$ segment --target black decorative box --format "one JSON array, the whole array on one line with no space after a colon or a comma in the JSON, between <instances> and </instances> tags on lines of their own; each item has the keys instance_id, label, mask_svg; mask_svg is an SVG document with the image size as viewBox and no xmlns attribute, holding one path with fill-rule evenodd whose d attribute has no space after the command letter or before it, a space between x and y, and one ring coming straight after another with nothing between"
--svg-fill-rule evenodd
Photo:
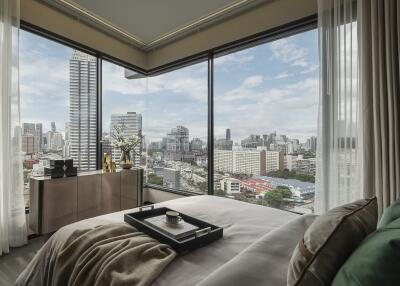
<instances>
[{"instance_id":1,"label":"black decorative box","mask_svg":"<svg viewBox=\"0 0 400 286\"><path fill-rule=\"evenodd\" d=\"M45 167L44 170L45 176L49 176L52 178L61 178L65 176L68 177L77 176L77 167L73 167L73 159L64 159L66 160L59 159L55 159L57 160L50 160L50 166L49 168Z\"/></svg>"},{"instance_id":2,"label":"black decorative box","mask_svg":"<svg viewBox=\"0 0 400 286\"><path fill-rule=\"evenodd\" d=\"M53 168L61 168L61 170L64 166L64 160L56 159L58 160L50 160L50 167Z\"/></svg>"},{"instance_id":3,"label":"black decorative box","mask_svg":"<svg viewBox=\"0 0 400 286\"><path fill-rule=\"evenodd\" d=\"M190 251L208 244L223 237L223 228L211 224L179 212L182 219L186 222L200 228L191 235L178 239L175 238L159 230L155 227L144 220L163 215L168 211L173 211L170 209L165 207L159 208L154 208L154 205L144 207L140 207L138 212L130 213L124 215L124 221L130 224L136 228L161 242L169 245L178 252L183 252ZM151 209L145 210L147 208Z\"/></svg>"},{"instance_id":4,"label":"black decorative box","mask_svg":"<svg viewBox=\"0 0 400 286\"><path fill-rule=\"evenodd\" d=\"M64 162L64 164L66 168L73 168L73 159L65 159Z\"/></svg>"},{"instance_id":5,"label":"black decorative box","mask_svg":"<svg viewBox=\"0 0 400 286\"><path fill-rule=\"evenodd\" d=\"M64 170L62 168L58 168L50 167L51 168L45 167L44 170L44 174L45 176L49 176L53 179L56 178L60 178L64 177Z\"/></svg>"},{"instance_id":6,"label":"black decorative box","mask_svg":"<svg viewBox=\"0 0 400 286\"><path fill-rule=\"evenodd\" d=\"M69 167L65 169L65 176L68 177L77 176L77 167Z\"/></svg>"}]
</instances>

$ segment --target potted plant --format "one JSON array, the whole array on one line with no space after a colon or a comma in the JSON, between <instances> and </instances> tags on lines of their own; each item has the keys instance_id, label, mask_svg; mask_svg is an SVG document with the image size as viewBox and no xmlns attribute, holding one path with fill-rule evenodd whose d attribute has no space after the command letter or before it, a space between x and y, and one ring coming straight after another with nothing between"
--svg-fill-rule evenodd
<instances>
[{"instance_id":1,"label":"potted plant","mask_svg":"<svg viewBox=\"0 0 400 286\"><path fill-rule=\"evenodd\" d=\"M124 133L127 127L123 124L113 125L113 132L111 132L111 136L112 140L111 147L121 149L120 167L123 169L129 169L133 167L133 162L131 156L132 152L134 156L136 155L141 155L135 151L136 147L141 145L142 137L137 135L128 135Z\"/></svg>"}]
</instances>

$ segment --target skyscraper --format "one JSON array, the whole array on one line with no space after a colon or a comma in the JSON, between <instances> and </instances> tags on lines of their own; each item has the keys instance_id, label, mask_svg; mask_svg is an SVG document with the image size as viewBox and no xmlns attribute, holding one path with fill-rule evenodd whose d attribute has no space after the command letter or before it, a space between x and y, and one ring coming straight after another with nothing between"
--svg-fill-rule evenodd
<instances>
[{"instance_id":1,"label":"skyscraper","mask_svg":"<svg viewBox=\"0 0 400 286\"><path fill-rule=\"evenodd\" d=\"M310 140L310 151L315 153L316 152L317 144L317 137L315 136L311 136L309 140Z\"/></svg>"},{"instance_id":2,"label":"skyscraper","mask_svg":"<svg viewBox=\"0 0 400 286\"><path fill-rule=\"evenodd\" d=\"M228 129L226 129L226 140L231 140L231 131L228 127Z\"/></svg>"},{"instance_id":3,"label":"skyscraper","mask_svg":"<svg viewBox=\"0 0 400 286\"><path fill-rule=\"evenodd\" d=\"M58 132L48 131L46 134L47 150L55 151L62 150L63 146L63 139L61 133Z\"/></svg>"},{"instance_id":4,"label":"skyscraper","mask_svg":"<svg viewBox=\"0 0 400 286\"><path fill-rule=\"evenodd\" d=\"M36 135L28 134L23 134L21 137L21 144L22 152L24 152L26 154L30 155L34 154L38 152L38 140Z\"/></svg>"},{"instance_id":5,"label":"skyscraper","mask_svg":"<svg viewBox=\"0 0 400 286\"><path fill-rule=\"evenodd\" d=\"M38 152L40 148L40 138L38 134L37 135L38 131L35 127L39 124L31 123L23 123L22 126L22 132L21 136L22 146L22 150L27 154L33 154Z\"/></svg>"},{"instance_id":6,"label":"skyscraper","mask_svg":"<svg viewBox=\"0 0 400 286\"><path fill-rule=\"evenodd\" d=\"M65 124L65 140L70 140L70 124L71 123L67 122Z\"/></svg>"},{"instance_id":7,"label":"skyscraper","mask_svg":"<svg viewBox=\"0 0 400 286\"><path fill-rule=\"evenodd\" d=\"M96 169L96 115L97 106L96 85L96 58L82 52L75 50L70 61L70 109L69 113L70 123L70 154L74 161L74 165L77 166L79 171Z\"/></svg>"},{"instance_id":8,"label":"skyscraper","mask_svg":"<svg viewBox=\"0 0 400 286\"><path fill-rule=\"evenodd\" d=\"M136 112L128 112L125 114L111 114L110 135L114 134L114 130L115 126L124 126L124 133L128 136L136 135L137 136L141 136L142 132L142 118L141 114L137 114ZM121 150L118 148L112 148L111 152L112 156L112 160L119 163L121 156ZM134 156L131 154L133 162L136 167L140 166L140 156ZM138 145L135 149L136 154L141 154L142 148L142 144L138 144ZM111 138L111 144L115 143L115 140Z\"/></svg>"},{"instance_id":9,"label":"skyscraper","mask_svg":"<svg viewBox=\"0 0 400 286\"><path fill-rule=\"evenodd\" d=\"M56 126L55 122L51 122L51 130L52 132L56 132Z\"/></svg>"},{"instance_id":10,"label":"skyscraper","mask_svg":"<svg viewBox=\"0 0 400 286\"><path fill-rule=\"evenodd\" d=\"M231 139L231 131L228 127L228 129L226 129L226 133L225 138L222 138L214 140L214 148L217 150L232 150L233 142Z\"/></svg>"},{"instance_id":11,"label":"skyscraper","mask_svg":"<svg viewBox=\"0 0 400 286\"><path fill-rule=\"evenodd\" d=\"M25 134L36 135L35 123L23 123L23 133L21 134Z\"/></svg>"},{"instance_id":12,"label":"skyscraper","mask_svg":"<svg viewBox=\"0 0 400 286\"><path fill-rule=\"evenodd\" d=\"M42 149L44 144L43 143L43 127L42 123L36 123L36 135L38 138L39 142L38 146L40 151Z\"/></svg>"},{"instance_id":13,"label":"skyscraper","mask_svg":"<svg viewBox=\"0 0 400 286\"><path fill-rule=\"evenodd\" d=\"M183 126L176 126L176 128L172 128L170 132L167 135L167 141L166 146L167 156L168 160L179 161L194 158L194 155L189 153L190 152L189 129Z\"/></svg>"}]
</instances>

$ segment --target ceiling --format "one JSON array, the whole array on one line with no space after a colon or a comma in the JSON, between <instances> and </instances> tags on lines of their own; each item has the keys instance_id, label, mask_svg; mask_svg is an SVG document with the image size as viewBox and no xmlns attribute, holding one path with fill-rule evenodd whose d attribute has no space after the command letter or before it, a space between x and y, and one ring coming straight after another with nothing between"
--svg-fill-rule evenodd
<instances>
[{"instance_id":1,"label":"ceiling","mask_svg":"<svg viewBox=\"0 0 400 286\"><path fill-rule=\"evenodd\" d=\"M229 17L249 9L268 0L112 0L44 0L49 4L57 6L62 9L84 21L127 41L144 50L149 50L190 34Z\"/></svg>"}]
</instances>

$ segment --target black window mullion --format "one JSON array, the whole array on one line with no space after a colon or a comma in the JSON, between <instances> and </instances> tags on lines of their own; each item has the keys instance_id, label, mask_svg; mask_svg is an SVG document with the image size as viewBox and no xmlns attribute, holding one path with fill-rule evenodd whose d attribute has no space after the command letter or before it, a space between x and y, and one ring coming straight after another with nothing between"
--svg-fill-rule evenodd
<instances>
[{"instance_id":1,"label":"black window mullion","mask_svg":"<svg viewBox=\"0 0 400 286\"><path fill-rule=\"evenodd\" d=\"M208 149L208 194L213 196L214 192L214 57L211 52L208 58Z\"/></svg>"},{"instance_id":2,"label":"black window mullion","mask_svg":"<svg viewBox=\"0 0 400 286\"><path fill-rule=\"evenodd\" d=\"M96 93L97 95L97 101L96 124L96 130L97 130L96 134L97 138L96 145L96 169L101 169L102 167L103 154L102 153L102 142L101 144L102 136L102 61L101 57L97 57L96 66L97 66L96 73L97 74L96 78L97 82L96 81L97 87Z\"/></svg>"}]
</instances>

